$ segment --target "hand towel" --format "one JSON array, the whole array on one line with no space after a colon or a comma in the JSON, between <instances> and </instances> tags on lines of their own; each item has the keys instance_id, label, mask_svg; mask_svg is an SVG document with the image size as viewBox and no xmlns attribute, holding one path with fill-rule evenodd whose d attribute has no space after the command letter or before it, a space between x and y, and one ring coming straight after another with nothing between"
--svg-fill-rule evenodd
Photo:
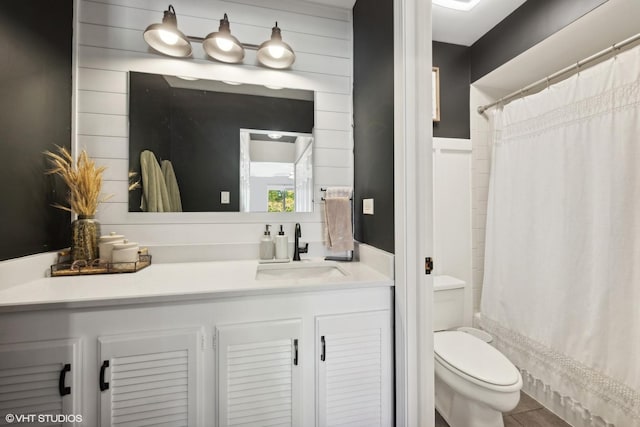
<instances>
[{"instance_id":1,"label":"hand towel","mask_svg":"<svg viewBox=\"0 0 640 427\"><path fill-rule=\"evenodd\" d=\"M334 251L346 251L354 249L352 224L352 210L351 205L352 187L328 187L325 196L325 209L326 241L327 247Z\"/></svg>"},{"instance_id":2,"label":"hand towel","mask_svg":"<svg viewBox=\"0 0 640 427\"><path fill-rule=\"evenodd\" d=\"M168 212L171 208L167 189L162 171L153 152L148 150L143 150L140 155L142 186L142 196L141 207L143 212Z\"/></svg>"},{"instance_id":3,"label":"hand towel","mask_svg":"<svg viewBox=\"0 0 640 427\"><path fill-rule=\"evenodd\" d=\"M171 209L172 212L182 212L182 208L181 201L180 192L175 173L171 161L167 160L163 160L161 164L161 168L163 173L165 183L167 188Z\"/></svg>"}]
</instances>

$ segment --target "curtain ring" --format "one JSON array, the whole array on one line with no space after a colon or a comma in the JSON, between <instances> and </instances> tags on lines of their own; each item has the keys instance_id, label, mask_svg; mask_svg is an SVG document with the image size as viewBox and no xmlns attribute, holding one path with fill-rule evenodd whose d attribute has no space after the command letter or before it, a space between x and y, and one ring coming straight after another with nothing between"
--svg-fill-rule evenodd
<instances>
[{"instance_id":1,"label":"curtain ring","mask_svg":"<svg viewBox=\"0 0 640 427\"><path fill-rule=\"evenodd\" d=\"M548 77L546 77L546 85L547 91L550 87L550 78Z\"/></svg>"}]
</instances>

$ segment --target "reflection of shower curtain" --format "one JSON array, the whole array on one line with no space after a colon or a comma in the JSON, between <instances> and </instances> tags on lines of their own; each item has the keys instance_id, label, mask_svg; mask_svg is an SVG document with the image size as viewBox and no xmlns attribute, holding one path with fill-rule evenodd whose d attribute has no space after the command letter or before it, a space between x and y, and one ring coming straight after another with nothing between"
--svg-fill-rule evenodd
<instances>
[{"instance_id":1,"label":"reflection of shower curtain","mask_svg":"<svg viewBox=\"0 0 640 427\"><path fill-rule=\"evenodd\" d=\"M250 156L250 139L249 132L245 131L241 131L240 136L240 212L250 212L250 165L251 161Z\"/></svg>"},{"instance_id":2,"label":"reflection of shower curtain","mask_svg":"<svg viewBox=\"0 0 640 427\"><path fill-rule=\"evenodd\" d=\"M488 208L484 283L482 299L482 325L497 337L496 344L516 365L566 398L566 402L576 402L591 413L619 427L640 426L640 46L533 95L513 102L494 114L495 136Z\"/></svg>"}]
</instances>

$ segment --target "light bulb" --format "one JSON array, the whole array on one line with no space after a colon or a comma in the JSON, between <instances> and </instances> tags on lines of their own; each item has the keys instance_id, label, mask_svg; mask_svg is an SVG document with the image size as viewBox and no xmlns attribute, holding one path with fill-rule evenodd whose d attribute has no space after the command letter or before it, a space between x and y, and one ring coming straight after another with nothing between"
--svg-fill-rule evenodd
<instances>
[{"instance_id":1,"label":"light bulb","mask_svg":"<svg viewBox=\"0 0 640 427\"><path fill-rule=\"evenodd\" d=\"M217 45L221 50L226 52L230 51L233 47L234 43L230 40L226 38L218 37L216 37L215 40Z\"/></svg>"},{"instance_id":2,"label":"light bulb","mask_svg":"<svg viewBox=\"0 0 640 427\"><path fill-rule=\"evenodd\" d=\"M273 44L268 46L268 50L271 57L275 59L280 59L283 55L285 50L283 46L279 45L273 45Z\"/></svg>"},{"instance_id":3,"label":"light bulb","mask_svg":"<svg viewBox=\"0 0 640 427\"><path fill-rule=\"evenodd\" d=\"M177 42L179 38L175 33L165 30L159 30L159 35L162 41L167 44L170 45L175 45Z\"/></svg>"}]
</instances>

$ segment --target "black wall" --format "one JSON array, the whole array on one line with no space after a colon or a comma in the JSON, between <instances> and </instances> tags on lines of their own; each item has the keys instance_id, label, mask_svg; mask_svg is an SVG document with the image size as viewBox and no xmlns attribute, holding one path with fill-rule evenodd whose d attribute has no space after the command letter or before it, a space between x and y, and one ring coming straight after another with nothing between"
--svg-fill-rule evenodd
<instances>
[{"instance_id":1,"label":"black wall","mask_svg":"<svg viewBox=\"0 0 640 427\"><path fill-rule=\"evenodd\" d=\"M176 88L170 88L159 75L136 73L130 73L130 156L132 169L139 172L139 157L142 150L151 149L159 159L171 160L177 178L184 212L225 211L239 211L240 143L240 128L272 130L311 133L314 125L314 103L310 101ZM139 211L140 195L130 195L129 211ZM220 191L230 191L230 204L220 204Z\"/></svg>"},{"instance_id":2,"label":"black wall","mask_svg":"<svg viewBox=\"0 0 640 427\"><path fill-rule=\"evenodd\" d=\"M441 121L433 123L433 133L435 137L461 138L470 138L469 89L470 84L482 77L584 15L608 0L529 0L511 14L470 47L433 41L433 66L440 67L440 93Z\"/></svg>"},{"instance_id":3,"label":"black wall","mask_svg":"<svg viewBox=\"0 0 640 427\"><path fill-rule=\"evenodd\" d=\"M470 138L470 116L469 111L470 97L469 93L470 87L470 48L463 46L438 42L432 42L432 62L434 67L440 67L440 122L433 122L433 137L461 138L466 139Z\"/></svg>"},{"instance_id":4,"label":"black wall","mask_svg":"<svg viewBox=\"0 0 640 427\"><path fill-rule=\"evenodd\" d=\"M471 82L475 81L566 26L608 0L528 0L511 14L471 46ZM565 47L569 51L571 46Z\"/></svg>"},{"instance_id":5,"label":"black wall","mask_svg":"<svg viewBox=\"0 0 640 427\"><path fill-rule=\"evenodd\" d=\"M0 192L2 200L0 212L0 260L63 248L70 244L70 213L51 207L54 202L64 203L67 190L57 178L43 174L49 167L43 154L45 150L55 150L54 144L70 148L71 133L72 59L72 38L73 12L71 0L22 0L3 3L0 9L0 157L2 164L0 171Z\"/></svg>"},{"instance_id":6,"label":"black wall","mask_svg":"<svg viewBox=\"0 0 640 427\"><path fill-rule=\"evenodd\" d=\"M361 0L356 2L353 12L354 56L354 85L353 94L354 116L354 179L355 239L392 253L394 249L394 111L393 0ZM374 198L374 215L362 215L362 202L364 198Z\"/></svg>"}]
</instances>

